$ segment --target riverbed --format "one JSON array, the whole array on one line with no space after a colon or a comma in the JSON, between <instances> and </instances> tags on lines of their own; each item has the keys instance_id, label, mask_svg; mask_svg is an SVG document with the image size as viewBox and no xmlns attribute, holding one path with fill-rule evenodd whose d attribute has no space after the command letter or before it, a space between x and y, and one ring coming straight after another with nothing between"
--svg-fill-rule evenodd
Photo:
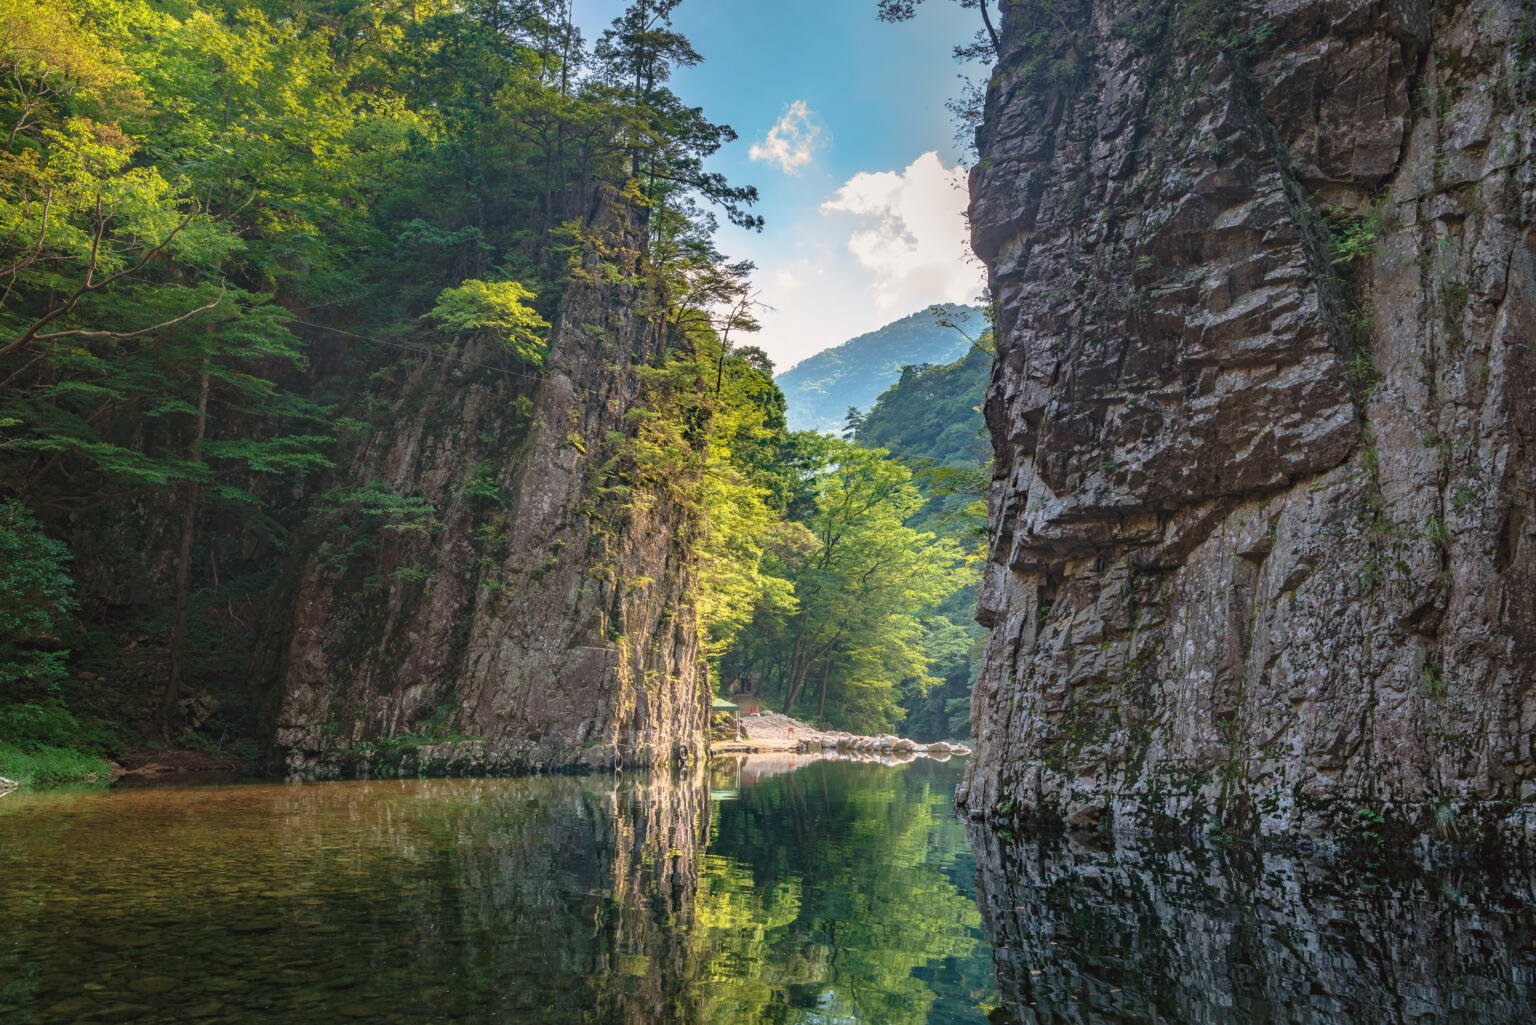
<instances>
[{"instance_id":1,"label":"riverbed","mask_svg":"<svg viewBox=\"0 0 1536 1025\"><path fill-rule=\"evenodd\" d=\"M950 803L962 765L920 761L904 766L786 759L726 761L696 775L251 785L12 795L0 802L0 1023L482 1023L746 1025L758 1023L923 1023L1528 1022L1536 1002L1536 924L1529 875L1505 866L1402 872L1379 866L1258 856L1236 848L1161 851L999 835L963 824Z\"/></svg>"}]
</instances>

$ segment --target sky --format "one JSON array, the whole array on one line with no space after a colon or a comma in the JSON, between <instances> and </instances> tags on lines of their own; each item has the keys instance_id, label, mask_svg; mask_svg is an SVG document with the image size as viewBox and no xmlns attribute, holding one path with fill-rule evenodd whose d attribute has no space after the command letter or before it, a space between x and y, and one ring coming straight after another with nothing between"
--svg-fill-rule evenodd
<instances>
[{"instance_id":1,"label":"sky","mask_svg":"<svg viewBox=\"0 0 1536 1025\"><path fill-rule=\"evenodd\" d=\"M876 0L684 0L673 26L687 35L706 61L676 74L672 87L688 103L702 106L710 119L730 124L741 136L709 163L734 183L758 186L766 228L756 235L725 224L717 241L728 257L756 262L763 330L749 342L767 350L781 372L808 356L938 302L971 302L983 287L983 271L969 251L963 155L944 102L959 92L961 71L951 56L952 46L972 36L977 15L945 0L924 4L916 21L891 26L876 20ZM577 18L593 40L624 6L623 0L577 0Z\"/></svg>"}]
</instances>

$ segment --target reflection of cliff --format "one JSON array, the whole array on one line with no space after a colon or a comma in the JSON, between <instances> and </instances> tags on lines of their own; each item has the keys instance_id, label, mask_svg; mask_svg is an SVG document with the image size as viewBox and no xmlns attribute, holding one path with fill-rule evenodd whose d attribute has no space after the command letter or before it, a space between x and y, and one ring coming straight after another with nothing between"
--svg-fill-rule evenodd
<instances>
[{"instance_id":1,"label":"reflection of cliff","mask_svg":"<svg viewBox=\"0 0 1536 1025\"><path fill-rule=\"evenodd\" d=\"M1536 999L1536 909L1532 878L1502 879L1470 870L1379 880L1360 868L1257 855L1248 851L1222 856L1091 850L1069 841L1004 842L984 828L971 827L978 863L978 896L994 951L1007 1023L1177 1022L1181 1025L1237 1025L1274 1022L1319 1025L1460 1021L1486 1024L1528 1022Z\"/></svg>"},{"instance_id":2,"label":"reflection of cliff","mask_svg":"<svg viewBox=\"0 0 1536 1025\"><path fill-rule=\"evenodd\" d=\"M699 868L709 831L709 795L701 774L689 780L659 779L609 794L615 829L612 866L605 879L612 879L608 907L599 931L599 954L590 971L602 981L588 1022L643 1025L661 1021L690 1025L700 1020L700 966L693 960L690 940L696 924L695 901L699 884Z\"/></svg>"},{"instance_id":3,"label":"reflection of cliff","mask_svg":"<svg viewBox=\"0 0 1536 1025\"><path fill-rule=\"evenodd\" d=\"M698 1020L699 970L688 955L709 806L702 778L614 781L610 779L454 780L134 792L74 801L65 817L47 803L0 818L0 906L8 909L0 949L0 1020L56 1025L87 1020L127 1020L151 992L179 1011L144 1022L260 1021L274 1025L351 1020L416 1025L456 1022L537 1022L543 1025L636 1025L660 1021L690 1025Z\"/></svg>"},{"instance_id":4,"label":"reflection of cliff","mask_svg":"<svg viewBox=\"0 0 1536 1025\"><path fill-rule=\"evenodd\" d=\"M442 796L429 817L397 820L385 805L369 803L376 825L404 850L421 830L440 833L423 847L442 861L427 886L404 884L408 925L399 939L415 946L415 962L441 978L468 981L463 1008L438 1020L498 1020L620 1025L665 1021L686 1024L697 1020L698 976L688 957L702 846L708 831L707 789L701 777L663 777L621 782L567 779L524 781L502 788L493 783L425 784Z\"/></svg>"}]
</instances>

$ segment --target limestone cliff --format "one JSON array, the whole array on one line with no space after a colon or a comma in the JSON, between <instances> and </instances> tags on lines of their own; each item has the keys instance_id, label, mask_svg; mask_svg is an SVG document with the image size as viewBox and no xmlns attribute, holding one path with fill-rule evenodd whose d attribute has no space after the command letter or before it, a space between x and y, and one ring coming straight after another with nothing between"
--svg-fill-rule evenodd
<instances>
[{"instance_id":1,"label":"limestone cliff","mask_svg":"<svg viewBox=\"0 0 1536 1025\"><path fill-rule=\"evenodd\" d=\"M1059 0L1005 4L1001 64L991 84L971 198L975 247L989 267L1000 314L998 358L986 406L997 458L992 498L993 543L979 617L992 631L972 714L979 747L959 800L976 817L1061 819L1078 826L1231 830L1281 837L1351 834L1364 822L1407 834L1536 836L1536 516L1536 401L1536 162L1536 5L1520 0L1433 4L1419 0Z\"/></svg>"},{"instance_id":2,"label":"limestone cliff","mask_svg":"<svg viewBox=\"0 0 1536 1025\"><path fill-rule=\"evenodd\" d=\"M287 616L274 631L272 712L280 767L291 776L417 771L471 773L656 764L700 754L706 706L692 609L691 516L667 493L620 486L626 430L641 398L640 368L660 355L668 339L662 322L644 313L648 299L638 271L639 227L624 204L600 195L586 211L584 264L564 293L541 372L502 362L489 342L425 361L402 382L379 426L360 449L330 504L308 528Z\"/></svg>"}]
</instances>

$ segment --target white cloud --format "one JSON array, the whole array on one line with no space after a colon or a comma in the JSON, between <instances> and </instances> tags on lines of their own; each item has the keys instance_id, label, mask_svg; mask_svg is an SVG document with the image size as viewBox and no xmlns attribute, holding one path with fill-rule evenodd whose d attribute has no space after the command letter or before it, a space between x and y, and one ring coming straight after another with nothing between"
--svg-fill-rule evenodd
<instances>
[{"instance_id":1,"label":"white cloud","mask_svg":"<svg viewBox=\"0 0 1536 1025\"><path fill-rule=\"evenodd\" d=\"M851 215L859 224L847 239L847 249L870 276L875 303L881 312L904 314L936 302L969 303L979 292L983 279L982 269L971 252L965 216L968 200L964 168L946 166L936 152L930 150L900 172L861 172L850 179L819 209L823 216Z\"/></svg>"},{"instance_id":2,"label":"white cloud","mask_svg":"<svg viewBox=\"0 0 1536 1025\"><path fill-rule=\"evenodd\" d=\"M821 126L815 123L805 101L795 100L768 133L765 139L751 146L749 152L750 160L766 162L775 165L786 174L796 174L811 163L821 132Z\"/></svg>"},{"instance_id":3,"label":"white cloud","mask_svg":"<svg viewBox=\"0 0 1536 1025\"><path fill-rule=\"evenodd\" d=\"M803 288L804 282L802 275L805 269L803 262L797 267L787 267L775 270L768 277L769 286L776 295L784 296Z\"/></svg>"},{"instance_id":4,"label":"white cloud","mask_svg":"<svg viewBox=\"0 0 1536 1025\"><path fill-rule=\"evenodd\" d=\"M742 341L766 349L781 372L812 354L940 302L971 302L984 286L984 272L969 248L963 172L928 152L900 171L855 174L819 206L802 207L797 217L771 220L767 232L758 234L727 225L721 230L720 245L734 257L752 259L759 268L754 277L769 308L761 312L762 332Z\"/></svg>"}]
</instances>

